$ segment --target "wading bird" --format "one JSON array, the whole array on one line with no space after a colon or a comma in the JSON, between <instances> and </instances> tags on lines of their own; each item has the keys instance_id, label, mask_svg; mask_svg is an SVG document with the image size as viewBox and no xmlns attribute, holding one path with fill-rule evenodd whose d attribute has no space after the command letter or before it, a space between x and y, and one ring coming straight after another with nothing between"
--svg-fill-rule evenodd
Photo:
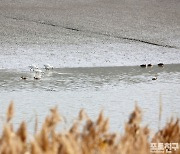
<instances>
[{"instance_id":1,"label":"wading bird","mask_svg":"<svg viewBox=\"0 0 180 154\"><path fill-rule=\"evenodd\" d=\"M53 66L49 64L45 64L44 66L46 70L54 69L53 68Z\"/></svg>"},{"instance_id":2,"label":"wading bird","mask_svg":"<svg viewBox=\"0 0 180 154\"><path fill-rule=\"evenodd\" d=\"M29 66L30 70L31 71L35 71L33 70L37 69L39 68L35 65L33 64Z\"/></svg>"},{"instance_id":3,"label":"wading bird","mask_svg":"<svg viewBox=\"0 0 180 154\"><path fill-rule=\"evenodd\" d=\"M35 69L34 71L36 74L40 74L45 73L43 71L39 69Z\"/></svg>"},{"instance_id":4,"label":"wading bird","mask_svg":"<svg viewBox=\"0 0 180 154\"><path fill-rule=\"evenodd\" d=\"M34 79L39 80L37 79L41 79L41 75L42 77L41 73L36 72L34 76Z\"/></svg>"},{"instance_id":5,"label":"wading bird","mask_svg":"<svg viewBox=\"0 0 180 154\"><path fill-rule=\"evenodd\" d=\"M42 75L42 73L44 73L42 70L36 69L33 71L35 72L34 77L34 79L38 80L36 79L41 79Z\"/></svg>"}]
</instances>

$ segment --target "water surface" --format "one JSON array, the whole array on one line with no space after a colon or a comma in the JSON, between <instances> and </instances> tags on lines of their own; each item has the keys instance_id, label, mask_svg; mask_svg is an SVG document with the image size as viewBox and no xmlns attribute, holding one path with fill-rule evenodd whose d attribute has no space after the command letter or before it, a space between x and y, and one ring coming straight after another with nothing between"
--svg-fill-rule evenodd
<instances>
[{"instance_id":1,"label":"water surface","mask_svg":"<svg viewBox=\"0 0 180 154\"><path fill-rule=\"evenodd\" d=\"M95 118L101 109L104 109L105 115L110 118L111 130L122 130L125 121L127 121L129 115L133 109L136 101L143 111L143 124L149 124L151 128L156 129L158 128L159 104L160 98L162 98L163 108L161 126L164 126L166 120L171 116L180 117L179 109L180 111L180 64L173 64L162 67L155 66L151 68L142 68L138 66L107 67L85 68L57 68L48 71L42 70L45 71L40 80L33 80L34 72L29 71L9 70L0 70L0 100L1 106L0 111L1 117L6 109L10 100L15 101L16 112L16 116L14 119L14 124L19 124L21 120L26 120L28 123L30 131L34 126L35 116L37 113L40 125L44 118L48 113L48 109L58 104L60 113L65 116L68 122L68 125L73 122L77 116L80 109L84 108L91 118ZM23 80L19 77L23 76L27 76L27 80ZM153 81L152 77L156 76L157 80Z\"/></svg>"}]
</instances>

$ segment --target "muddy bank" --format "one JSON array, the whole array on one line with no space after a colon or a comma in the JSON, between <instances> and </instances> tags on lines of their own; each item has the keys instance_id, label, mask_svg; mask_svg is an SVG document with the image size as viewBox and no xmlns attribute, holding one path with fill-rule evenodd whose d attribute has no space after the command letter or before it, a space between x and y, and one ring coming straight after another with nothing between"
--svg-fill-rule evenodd
<instances>
[{"instance_id":1,"label":"muddy bank","mask_svg":"<svg viewBox=\"0 0 180 154\"><path fill-rule=\"evenodd\" d=\"M71 0L61 1L54 0L52 1L46 0L37 2L32 0L27 2L21 1L2 0L0 4L0 68L27 68L27 66L34 63L41 67L45 63L49 63L57 67L108 66L137 65L144 63L157 63L161 62L168 63L180 63L180 9L180 2L176 0L170 1L148 1L144 0L136 1L131 0L118 2L118 0L109 1L109 0L98 1L94 0L89 1L81 0L75 2Z\"/></svg>"},{"instance_id":2,"label":"muddy bank","mask_svg":"<svg viewBox=\"0 0 180 154\"><path fill-rule=\"evenodd\" d=\"M86 67L109 66L120 66L139 65L143 63L151 63L155 65L160 62L164 62L165 64L170 63L179 63L180 59L180 54L179 50L171 49L168 50L164 48L160 47L149 46L149 47L143 45L131 43L132 44L121 43L105 44L91 43L93 44L69 45L60 46L52 45L54 46L48 45L43 46L37 45L25 46L21 47L17 46L13 47L7 46L9 47L1 47L1 53L3 50L3 54L0 55L0 63L1 69L28 69L29 64L35 64L41 68L44 64L48 63L52 65L57 68L66 67Z\"/></svg>"}]
</instances>

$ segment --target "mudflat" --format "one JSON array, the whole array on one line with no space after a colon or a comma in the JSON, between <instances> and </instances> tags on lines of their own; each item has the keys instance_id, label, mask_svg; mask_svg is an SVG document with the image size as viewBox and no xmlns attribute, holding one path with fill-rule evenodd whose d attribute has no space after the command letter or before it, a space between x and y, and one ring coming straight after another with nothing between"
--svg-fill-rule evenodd
<instances>
[{"instance_id":1,"label":"mudflat","mask_svg":"<svg viewBox=\"0 0 180 154\"><path fill-rule=\"evenodd\" d=\"M36 0L25 1L19 0L15 1L9 0L2 0L0 3L0 39L1 43L0 50L0 64L1 68L15 68L26 67L28 64L35 63L42 65L44 61L51 63L58 67L95 66L105 66L136 65L145 62L152 62L157 63L161 61L168 63L178 63L180 55L180 0L174 0L170 1L166 0L120 0L79 0L75 1L71 0ZM9 64L11 60L11 65Z\"/></svg>"}]
</instances>

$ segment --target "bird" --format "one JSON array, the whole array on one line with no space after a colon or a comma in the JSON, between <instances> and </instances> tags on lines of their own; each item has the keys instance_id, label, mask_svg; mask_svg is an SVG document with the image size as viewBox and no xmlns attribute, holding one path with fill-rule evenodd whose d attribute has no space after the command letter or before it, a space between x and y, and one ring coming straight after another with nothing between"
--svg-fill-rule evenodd
<instances>
[{"instance_id":1,"label":"bird","mask_svg":"<svg viewBox=\"0 0 180 154\"><path fill-rule=\"evenodd\" d=\"M36 68L37 69L39 68L35 65L33 64L29 66L30 70L31 71L32 70L33 72Z\"/></svg>"},{"instance_id":2,"label":"bird","mask_svg":"<svg viewBox=\"0 0 180 154\"><path fill-rule=\"evenodd\" d=\"M163 63L159 63L158 65L159 67L163 67L165 65Z\"/></svg>"},{"instance_id":3,"label":"bird","mask_svg":"<svg viewBox=\"0 0 180 154\"><path fill-rule=\"evenodd\" d=\"M41 79L41 74L37 73L35 73L34 78L34 79L39 80L37 79Z\"/></svg>"},{"instance_id":4,"label":"bird","mask_svg":"<svg viewBox=\"0 0 180 154\"><path fill-rule=\"evenodd\" d=\"M157 80L157 77L153 77L152 80Z\"/></svg>"},{"instance_id":5,"label":"bird","mask_svg":"<svg viewBox=\"0 0 180 154\"><path fill-rule=\"evenodd\" d=\"M38 80L41 79L41 76L34 76L34 79Z\"/></svg>"},{"instance_id":6,"label":"bird","mask_svg":"<svg viewBox=\"0 0 180 154\"><path fill-rule=\"evenodd\" d=\"M146 66L146 64L141 64L140 67L145 68Z\"/></svg>"},{"instance_id":7,"label":"bird","mask_svg":"<svg viewBox=\"0 0 180 154\"><path fill-rule=\"evenodd\" d=\"M38 69L34 69L34 71L36 74L40 74L44 73L42 70Z\"/></svg>"},{"instance_id":8,"label":"bird","mask_svg":"<svg viewBox=\"0 0 180 154\"><path fill-rule=\"evenodd\" d=\"M153 66L153 65L151 63L146 66L151 67Z\"/></svg>"},{"instance_id":9,"label":"bird","mask_svg":"<svg viewBox=\"0 0 180 154\"><path fill-rule=\"evenodd\" d=\"M26 80L27 78L28 77L22 76L21 75L21 79Z\"/></svg>"},{"instance_id":10,"label":"bird","mask_svg":"<svg viewBox=\"0 0 180 154\"><path fill-rule=\"evenodd\" d=\"M45 64L44 66L46 70L54 69L53 68L53 66L49 64Z\"/></svg>"},{"instance_id":11,"label":"bird","mask_svg":"<svg viewBox=\"0 0 180 154\"><path fill-rule=\"evenodd\" d=\"M35 69L34 71L35 73L34 75L34 79L38 80L36 79L41 79L42 75L42 73L45 73L43 71L39 69Z\"/></svg>"}]
</instances>

